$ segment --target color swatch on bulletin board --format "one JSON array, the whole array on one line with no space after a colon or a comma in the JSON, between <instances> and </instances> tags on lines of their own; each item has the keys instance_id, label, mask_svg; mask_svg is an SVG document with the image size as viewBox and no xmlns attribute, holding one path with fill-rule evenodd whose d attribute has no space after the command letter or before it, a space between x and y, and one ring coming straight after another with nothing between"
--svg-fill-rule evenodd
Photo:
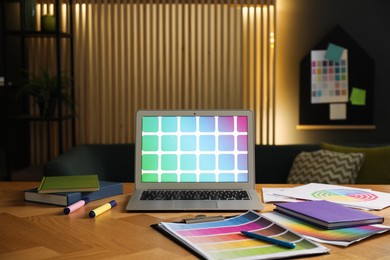
<instances>
[{"instance_id":1,"label":"color swatch on bulletin board","mask_svg":"<svg viewBox=\"0 0 390 260\"><path fill-rule=\"evenodd\" d=\"M352 105L361 106L365 106L366 104L366 90L358 88L352 88L350 99L350 101Z\"/></svg>"},{"instance_id":2,"label":"color swatch on bulletin board","mask_svg":"<svg viewBox=\"0 0 390 260\"><path fill-rule=\"evenodd\" d=\"M342 57L343 51L344 53L344 48L335 44L329 43L325 56L325 58L334 62L339 62Z\"/></svg>"},{"instance_id":3,"label":"color swatch on bulletin board","mask_svg":"<svg viewBox=\"0 0 390 260\"><path fill-rule=\"evenodd\" d=\"M349 97L348 84L348 52L345 48L339 61L337 62L326 58L327 50L315 50L311 51L311 104L323 103L348 102Z\"/></svg>"},{"instance_id":4,"label":"color swatch on bulletin board","mask_svg":"<svg viewBox=\"0 0 390 260\"><path fill-rule=\"evenodd\" d=\"M315 44L311 48L302 58L300 65L299 117L299 126L313 126L317 129L332 127L341 128L345 127L349 129L363 126L374 127L375 79L375 61L363 47L345 30L341 26L337 25L326 34ZM323 65L320 60L333 67L333 82L335 79L336 62L338 62L339 73L345 71L345 81L342 75L338 78L339 82L348 83L344 86L349 93L345 92L333 92L337 89L336 84L331 82L330 71L326 65L326 73L322 69ZM330 104L345 104L345 111L337 110L335 114L330 115ZM366 91L365 97L358 92L352 93L354 88L359 88ZM321 70L314 70L313 65L319 65ZM312 61L312 50L314 54L320 54ZM315 85L318 79L318 86L312 86L312 80ZM321 92L325 89L325 93ZM326 79L321 76L326 76Z\"/></svg>"},{"instance_id":5,"label":"color swatch on bulletin board","mask_svg":"<svg viewBox=\"0 0 390 260\"><path fill-rule=\"evenodd\" d=\"M328 249L318 244L312 242L276 223L253 211L248 211L247 213L220 221L206 222L194 224L168 223L164 222L159 224L160 228L163 226L164 230L167 230L169 234L185 244L195 251L203 257L209 259L262 259L279 258L302 255L324 253L328 251ZM295 243L296 247L293 249L286 248L266 242L249 238L241 234L241 231L249 231L282 240Z\"/></svg>"}]
</instances>

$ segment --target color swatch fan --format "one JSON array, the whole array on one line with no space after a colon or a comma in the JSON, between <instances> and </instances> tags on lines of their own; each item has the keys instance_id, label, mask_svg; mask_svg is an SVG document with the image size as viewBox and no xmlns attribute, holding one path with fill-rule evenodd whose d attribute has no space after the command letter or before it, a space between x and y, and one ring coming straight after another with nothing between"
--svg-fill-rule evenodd
<instances>
[{"instance_id":1,"label":"color swatch fan","mask_svg":"<svg viewBox=\"0 0 390 260\"><path fill-rule=\"evenodd\" d=\"M185 247L198 256L208 259L272 259L306 255L327 253L328 249L304 238L298 234L291 231L266 218L262 215L253 211L248 212L238 216L220 221L208 222L193 224L165 223L165 222L151 226L174 239L181 245ZM247 231L287 242L295 243L295 247L291 249L279 245L250 238L242 234L242 231Z\"/></svg>"}]
</instances>

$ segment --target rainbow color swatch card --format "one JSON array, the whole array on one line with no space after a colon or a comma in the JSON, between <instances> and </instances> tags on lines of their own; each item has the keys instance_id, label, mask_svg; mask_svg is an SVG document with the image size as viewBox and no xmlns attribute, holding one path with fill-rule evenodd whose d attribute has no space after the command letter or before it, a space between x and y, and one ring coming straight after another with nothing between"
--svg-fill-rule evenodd
<instances>
[{"instance_id":1,"label":"rainbow color swatch card","mask_svg":"<svg viewBox=\"0 0 390 260\"><path fill-rule=\"evenodd\" d=\"M311 104L323 103L327 103L348 102L349 98L348 87L348 52L345 48L339 61L330 60L326 58L327 50L315 50L311 51Z\"/></svg>"},{"instance_id":2,"label":"rainbow color swatch card","mask_svg":"<svg viewBox=\"0 0 390 260\"><path fill-rule=\"evenodd\" d=\"M172 223L163 222L159 224L157 229L174 238L183 246L190 249L195 255L208 259L272 259L306 255L328 253L328 248L311 241L292 231L272 221L260 214L253 211L249 211L241 215L219 221L198 223L194 224ZM241 234L241 231L248 231L288 242L292 242L296 244L295 248L291 249L267 242L254 239Z\"/></svg>"},{"instance_id":3,"label":"rainbow color swatch card","mask_svg":"<svg viewBox=\"0 0 390 260\"><path fill-rule=\"evenodd\" d=\"M304 236L309 239L319 242L331 244L341 246L347 246L351 244L362 240L370 236L386 232L390 230L390 226L381 225L381 224L372 225L368 225L353 227L344 228L329 230L323 229L299 220L295 218L291 217L275 212L266 212L264 216Z\"/></svg>"}]
</instances>

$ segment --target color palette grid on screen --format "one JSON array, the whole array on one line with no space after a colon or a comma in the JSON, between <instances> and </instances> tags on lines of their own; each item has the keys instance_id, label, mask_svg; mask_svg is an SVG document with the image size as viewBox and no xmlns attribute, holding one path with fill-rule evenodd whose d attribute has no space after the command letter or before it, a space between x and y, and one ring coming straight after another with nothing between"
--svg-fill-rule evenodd
<instances>
[{"instance_id":1,"label":"color palette grid on screen","mask_svg":"<svg viewBox=\"0 0 390 260\"><path fill-rule=\"evenodd\" d=\"M348 71L347 50L344 50L342 55L340 61L336 62L325 58L326 52L325 50L317 50L311 52L311 102L314 103L348 102Z\"/></svg>"},{"instance_id":2,"label":"color palette grid on screen","mask_svg":"<svg viewBox=\"0 0 390 260\"><path fill-rule=\"evenodd\" d=\"M142 182L187 182L202 182L206 183L223 182L248 182L248 120L246 116L144 116L142 120Z\"/></svg>"},{"instance_id":3,"label":"color palette grid on screen","mask_svg":"<svg viewBox=\"0 0 390 260\"><path fill-rule=\"evenodd\" d=\"M182 240L190 244L200 252L203 252L207 259L231 259L242 258L269 259L271 255L274 257L279 254L281 256L296 255L306 250L312 250L318 246L279 225L252 211L250 211L242 215L221 221L192 224L162 223L171 232L176 234ZM249 238L241 234L240 231L249 231L272 237L278 239L296 243L295 249L289 249L262 241Z\"/></svg>"}]
</instances>

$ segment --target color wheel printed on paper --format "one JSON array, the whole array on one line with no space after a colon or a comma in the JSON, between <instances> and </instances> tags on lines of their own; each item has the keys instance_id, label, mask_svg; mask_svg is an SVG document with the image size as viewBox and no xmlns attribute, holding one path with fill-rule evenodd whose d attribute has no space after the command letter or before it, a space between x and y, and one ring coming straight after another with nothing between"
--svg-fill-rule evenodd
<instances>
[{"instance_id":1,"label":"color wheel printed on paper","mask_svg":"<svg viewBox=\"0 0 390 260\"><path fill-rule=\"evenodd\" d=\"M311 194L314 198L326 200L336 202L357 202L370 201L378 199L378 196L369 192L361 191L361 190L339 189L332 189L330 190L324 190L316 191Z\"/></svg>"}]
</instances>

